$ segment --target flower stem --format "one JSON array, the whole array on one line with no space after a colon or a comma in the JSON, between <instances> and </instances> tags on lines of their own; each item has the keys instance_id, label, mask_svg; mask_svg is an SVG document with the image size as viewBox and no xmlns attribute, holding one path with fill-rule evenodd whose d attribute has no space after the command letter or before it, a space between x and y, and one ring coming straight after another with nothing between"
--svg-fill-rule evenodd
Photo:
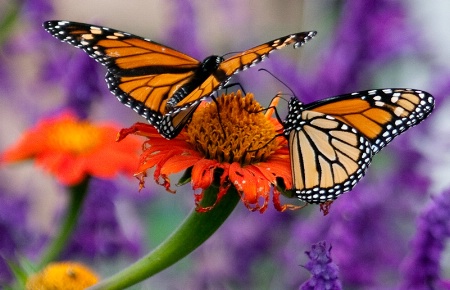
<instances>
[{"instance_id":1,"label":"flower stem","mask_svg":"<svg viewBox=\"0 0 450 290\"><path fill-rule=\"evenodd\" d=\"M231 187L221 200L214 208L207 212L199 213L194 210L190 213L180 226L161 244L155 249L147 255L134 263L120 272L87 289L90 290L105 290L124 289L156 274L180 260L197 248L211 236L221 225L226 220L237 204L240 198L234 187ZM214 186L211 186L205 191L201 206L205 207L212 205L217 198L218 188Z\"/></svg>"},{"instance_id":2,"label":"flower stem","mask_svg":"<svg viewBox=\"0 0 450 290\"><path fill-rule=\"evenodd\" d=\"M79 217L81 207L87 195L87 191L90 178L89 177L84 179L81 183L70 187L69 190L70 199L68 207L68 211L63 222L59 231L56 236L47 248L45 252L42 256L40 263L38 265L38 269L42 269L44 267L50 262L56 260L66 245L69 238L74 229Z\"/></svg>"},{"instance_id":3,"label":"flower stem","mask_svg":"<svg viewBox=\"0 0 450 290\"><path fill-rule=\"evenodd\" d=\"M13 30L13 26L16 24L21 7L21 5L17 3L19 2L17 1L12 1L8 3L6 3L6 7L2 7L2 8L6 8L6 11L3 11L2 19L0 21L0 27L3 29L0 29L0 44L3 44L6 40L11 34Z\"/></svg>"}]
</instances>

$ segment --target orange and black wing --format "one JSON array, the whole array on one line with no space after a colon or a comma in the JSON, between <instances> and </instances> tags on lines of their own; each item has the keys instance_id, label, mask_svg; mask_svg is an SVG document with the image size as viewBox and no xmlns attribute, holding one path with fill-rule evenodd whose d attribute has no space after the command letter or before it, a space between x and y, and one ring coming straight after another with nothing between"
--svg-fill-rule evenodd
<instances>
[{"instance_id":1,"label":"orange and black wing","mask_svg":"<svg viewBox=\"0 0 450 290\"><path fill-rule=\"evenodd\" d=\"M45 29L56 38L82 49L97 61L107 67L106 81L110 90L121 102L130 107L144 117L153 125L158 126L162 117L166 113L166 102L178 88L190 82L201 63L197 60L185 54L163 45L141 37L109 28L75 22L63 21L49 21L44 23Z\"/></svg>"},{"instance_id":2,"label":"orange and black wing","mask_svg":"<svg viewBox=\"0 0 450 290\"><path fill-rule=\"evenodd\" d=\"M293 191L298 198L309 203L323 203L327 201L336 199L339 195L352 189L365 173L373 155L369 141L356 130L333 116L309 110L304 110L301 103L293 97L289 104L289 113L284 123L284 133L288 140L291 164Z\"/></svg>"},{"instance_id":3,"label":"orange and black wing","mask_svg":"<svg viewBox=\"0 0 450 290\"><path fill-rule=\"evenodd\" d=\"M314 37L318 33L315 31L310 31L306 32L302 32L281 37L263 44L257 46L235 55L225 60L219 64L218 69L201 84L197 89L193 91L182 100L175 105L174 110L177 110L197 101L212 94L215 91L223 87L232 75L249 68L264 60L268 55L274 51L285 47L292 44L296 48L302 46Z\"/></svg>"},{"instance_id":4,"label":"orange and black wing","mask_svg":"<svg viewBox=\"0 0 450 290\"><path fill-rule=\"evenodd\" d=\"M380 89L376 90L370 90L337 96L335 97L306 105L305 109L314 111L333 116L355 129L371 142L373 152L376 153L379 151L397 136L409 128L419 123L423 120L430 114L434 107L434 100L433 96L424 91L408 89Z\"/></svg>"},{"instance_id":5,"label":"orange and black wing","mask_svg":"<svg viewBox=\"0 0 450 290\"><path fill-rule=\"evenodd\" d=\"M201 100L209 96L226 85L231 76L256 64L262 61L272 52L292 44L295 47L300 47L316 35L316 31L309 31L288 35L257 46L235 55L221 62L218 66L217 70L213 72L196 88L173 106L170 112L163 119L161 123L161 132L165 133L162 135L170 136L179 132L185 123L189 121L190 117L195 110Z\"/></svg>"},{"instance_id":6,"label":"orange and black wing","mask_svg":"<svg viewBox=\"0 0 450 290\"><path fill-rule=\"evenodd\" d=\"M305 105L295 98L291 99L287 118L283 121L284 133L289 142L293 186L292 190L301 200L311 203L322 203L336 198L342 193L351 190L362 177L370 163L372 156L378 152L398 135L425 119L434 108L434 98L428 93L423 91L407 89L383 89L365 91L342 95Z\"/></svg>"}]
</instances>

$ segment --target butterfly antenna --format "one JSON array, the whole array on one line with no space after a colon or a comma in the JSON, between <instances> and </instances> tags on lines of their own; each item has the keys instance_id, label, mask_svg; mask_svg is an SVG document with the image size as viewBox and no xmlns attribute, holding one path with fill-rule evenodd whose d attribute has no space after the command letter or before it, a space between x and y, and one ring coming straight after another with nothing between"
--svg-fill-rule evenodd
<instances>
[{"instance_id":1,"label":"butterfly antenna","mask_svg":"<svg viewBox=\"0 0 450 290\"><path fill-rule=\"evenodd\" d=\"M283 136L284 133L282 132L275 135L275 136L263 145L258 148L254 149L246 150L246 152L256 152L265 147L275 140L277 138L281 136Z\"/></svg>"},{"instance_id":2,"label":"butterfly antenna","mask_svg":"<svg viewBox=\"0 0 450 290\"><path fill-rule=\"evenodd\" d=\"M282 84L291 92L294 97L295 95L295 94L291 88L284 82L276 76L273 73L266 69L262 68L261 68L257 70L259 71L263 71L269 74L278 81Z\"/></svg>"}]
</instances>

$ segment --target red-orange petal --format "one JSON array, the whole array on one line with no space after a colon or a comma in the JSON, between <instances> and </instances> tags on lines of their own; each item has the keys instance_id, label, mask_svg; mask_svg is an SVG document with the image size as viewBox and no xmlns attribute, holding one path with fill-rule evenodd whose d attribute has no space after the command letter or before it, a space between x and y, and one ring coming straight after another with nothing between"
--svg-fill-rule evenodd
<instances>
[{"instance_id":1,"label":"red-orange petal","mask_svg":"<svg viewBox=\"0 0 450 290\"><path fill-rule=\"evenodd\" d=\"M166 161L162 167L160 172L162 174L169 175L167 174L177 173L188 168L192 166L197 162L203 158L197 154L195 155L177 155L173 156Z\"/></svg>"},{"instance_id":2,"label":"red-orange petal","mask_svg":"<svg viewBox=\"0 0 450 290\"><path fill-rule=\"evenodd\" d=\"M205 159L201 159L194 165L192 170L191 177L192 175L191 182L192 186L194 190L201 188L202 189L206 189L211 185L213 181L213 177L214 169L219 168L223 168L220 163L214 160Z\"/></svg>"},{"instance_id":3,"label":"red-orange petal","mask_svg":"<svg viewBox=\"0 0 450 290\"><path fill-rule=\"evenodd\" d=\"M237 163L230 164L229 178L232 183L241 194L241 199L248 208L253 211L258 210L263 213L266 209L269 201L269 195L271 186L269 182L260 172L258 168L252 165L247 166L243 168ZM264 199L261 205L260 203L260 199Z\"/></svg>"}]
</instances>

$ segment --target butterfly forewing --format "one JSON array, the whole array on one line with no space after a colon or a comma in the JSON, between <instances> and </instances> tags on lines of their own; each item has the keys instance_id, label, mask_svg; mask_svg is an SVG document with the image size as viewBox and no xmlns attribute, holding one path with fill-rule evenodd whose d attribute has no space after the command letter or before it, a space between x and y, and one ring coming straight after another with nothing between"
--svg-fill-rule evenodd
<instances>
[{"instance_id":1,"label":"butterfly forewing","mask_svg":"<svg viewBox=\"0 0 450 290\"><path fill-rule=\"evenodd\" d=\"M307 109L312 110L333 116L350 126L354 128L368 139L372 145L372 150L376 153L384 147L398 135L413 126L419 123L423 120L430 114L434 107L434 98L428 93L420 90L404 89L381 89L377 90L371 90L342 95L307 105Z\"/></svg>"},{"instance_id":2,"label":"butterfly forewing","mask_svg":"<svg viewBox=\"0 0 450 290\"><path fill-rule=\"evenodd\" d=\"M292 129L285 132L289 142L293 186L296 194L300 199L310 203L322 203L328 200L334 200L341 194L352 189L355 184L361 179L371 161L372 153L369 141L355 130L339 120L331 116L317 112L305 110L300 112L300 118L295 118L291 115L285 122L285 128L291 127ZM292 106L295 101L291 100L290 111L294 110Z\"/></svg>"},{"instance_id":3,"label":"butterfly forewing","mask_svg":"<svg viewBox=\"0 0 450 290\"><path fill-rule=\"evenodd\" d=\"M316 35L316 31L312 31L308 32L303 32L282 37L265 43L235 55L227 59L219 65L219 69L225 72L226 75L230 76L238 71L245 69L254 65L260 62L265 58L271 53L276 50L280 49L292 44L296 47L302 46Z\"/></svg>"},{"instance_id":4,"label":"butterfly forewing","mask_svg":"<svg viewBox=\"0 0 450 290\"><path fill-rule=\"evenodd\" d=\"M148 74L159 74L162 68L176 70L181 68L189 70L199 66L200 62L189 56L171 48L150 40L128 33L116 30L110 28L75 22L63 21L49 21L44 23L44 28L55 37L61 40L84 50L93 58L115 71L130 70L144 67L154 71Z\"/></svg>"}]
</instances>

